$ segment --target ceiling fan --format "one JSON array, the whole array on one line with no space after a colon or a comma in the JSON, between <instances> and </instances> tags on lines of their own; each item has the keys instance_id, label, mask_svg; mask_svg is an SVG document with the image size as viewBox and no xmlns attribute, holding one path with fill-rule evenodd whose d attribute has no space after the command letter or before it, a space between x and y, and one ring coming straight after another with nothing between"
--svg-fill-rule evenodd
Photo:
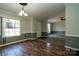
<instances>
[{"instance_id":1,"label":"ceiling fan","mask_svg":"<svg viewBox=\"0 0 79 59\"><path fill-rule=\"evenodd\" d=\"M26 3L19 3L20 5L25 6L28 4Z\"/></svg>"}]
</instances>

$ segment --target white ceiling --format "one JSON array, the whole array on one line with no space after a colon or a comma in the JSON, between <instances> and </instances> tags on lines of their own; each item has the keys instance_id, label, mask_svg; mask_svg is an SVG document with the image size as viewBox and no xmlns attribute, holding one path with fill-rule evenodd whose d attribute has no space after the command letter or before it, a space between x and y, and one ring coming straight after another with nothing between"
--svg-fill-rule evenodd
<instances>
[{"instance_id":1,"label":"white ceiling","mask_svg":"<svg viewBox=\"0 0 79 59\"><path fill-rule=\"evenodd\" d=\"M65 10L65 5L62 3L28 3L27 7L26 5L25 7L25 11L30 15L28 16L41 17L48 17L52 16L52 17L60 13ZM18 4L20 3L0 3L0 9L3 10L13 13L17 15L20 11L21 9L21 5Z\"/></svg>"}]
</instances>

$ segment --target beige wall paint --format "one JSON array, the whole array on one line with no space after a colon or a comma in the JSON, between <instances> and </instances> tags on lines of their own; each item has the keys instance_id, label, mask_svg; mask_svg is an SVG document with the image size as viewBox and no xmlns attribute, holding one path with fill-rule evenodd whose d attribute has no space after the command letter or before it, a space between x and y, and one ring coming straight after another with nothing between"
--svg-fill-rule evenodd
<instances>
[{"instance_id":1,"label":"beige wall paint","mask_svg":"<svg viewBox=\"0 0 79 59\"><path fill-rule=\"evenodd\" d=\"M66 36L75 36L79 37L79 3L74 3L76 4L66 4L66 23L65 21L66 29Z\"/></svg>"}]
</instances>

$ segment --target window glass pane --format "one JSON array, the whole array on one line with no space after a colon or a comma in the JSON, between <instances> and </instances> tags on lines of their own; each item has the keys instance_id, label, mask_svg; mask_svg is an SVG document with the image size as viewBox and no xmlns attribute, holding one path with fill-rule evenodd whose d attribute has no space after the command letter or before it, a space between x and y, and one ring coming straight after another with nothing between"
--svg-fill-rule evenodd
<instances>
[{"instance_id":1,"label":"window glass pane","mask_svg":"<svg viewBox=\"0 0 79 59\"><path fill-rule=\"evenodd\" d=\"M7 37L11 36L15 36L20 35L20 21L19 20L15 20L3 18L3 29L4 33L3 31L3 36L7 36Z\"/></svg>"},{"instance_id":2,"label":"window glass pane","mask_svg":"<svg viewBox=\"0 0 79 59\"><path fill-rule=\"evenodd\" d=\"M16 28L20 27L20 21L15 21L16 27Z\"/></svg>"}]
</instances>

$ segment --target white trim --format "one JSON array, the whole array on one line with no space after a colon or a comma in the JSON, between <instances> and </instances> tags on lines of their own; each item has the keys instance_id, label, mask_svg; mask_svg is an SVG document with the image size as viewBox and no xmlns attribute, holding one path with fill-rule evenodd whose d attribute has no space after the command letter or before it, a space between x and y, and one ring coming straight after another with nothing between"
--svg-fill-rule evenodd
<instances>
[{"instance_id":1,"label":"white trim","mask_svg":"<svg viewBox=\"0 0 79 59\"><path fill-rule=\"evenodd\" d=\"M66 36L68 36L79 37L79 35L72 35L66 34Z\"/></svg>"},{"instance_id":2,"label":"white trim","mask_svg":"<svg viewBox=\"0 0 79 59\"><path fill-rule=\"evenodd\" d=\"M79 51L79 49L75 48L65 45L65 46L63 47L68 48Z\"/></svg>"},{"instance_id":3,"label":"white trim","mask_svg":"<svg viewBox=\"0 0 79 59\"><path fill-rule=\"evenodd\" d=\"M29 39L25 39L12 42L0 45L0 47L6 46L9 45L20 42L28 40L33 40L37 38L27 38Z\"/></svg>"}]
</instances>

